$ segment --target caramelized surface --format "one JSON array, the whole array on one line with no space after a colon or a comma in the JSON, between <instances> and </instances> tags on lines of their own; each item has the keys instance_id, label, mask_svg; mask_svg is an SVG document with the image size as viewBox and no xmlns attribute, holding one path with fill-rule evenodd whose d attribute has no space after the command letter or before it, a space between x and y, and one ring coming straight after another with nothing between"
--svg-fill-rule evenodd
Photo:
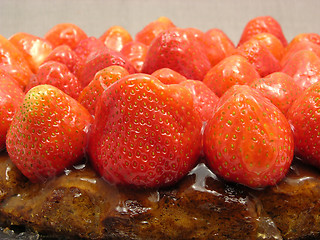
<instances>
[{"instance_id":1,"label":"caramelized surface","mask_svg":"<svg viewBox=\"0 0 320 240\"><path fill-rule=\"evenodd\" d=\"M253 190L237 185L229 184L219 180L202 162L195 168L181 181L176 186L166 189L145 191L134 189L118 188L107 183L98 176L91 168L89 164L81 164L66 172L61 176L42 184L30 184L13 165L5 152L0 155L0 198L2 202L0 206L0 212L1 220L7 224L25 225L36 231L67 236L74 236L91 239L283 239L305 239L311 236L319 236L320 230L319 218L320 214L320 173L298 162L293 165L289 174L286 179L276 186L262 190Z\"/></svg>"}]
</instances>

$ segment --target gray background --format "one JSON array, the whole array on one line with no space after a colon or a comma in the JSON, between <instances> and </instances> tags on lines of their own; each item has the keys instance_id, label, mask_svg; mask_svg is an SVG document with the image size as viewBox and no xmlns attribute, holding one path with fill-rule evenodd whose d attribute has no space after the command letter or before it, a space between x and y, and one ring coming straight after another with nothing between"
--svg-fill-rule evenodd
<instances>
[{"instance_id":1,"label":"gray background","mask_svg":"<svg viewBox=\"0 0 320 240\"><path fill-rule=\"evenodd\" d=\"M178 27L193 27L205 31L211 28L219 28L225 32L235 44L240 39L241 33L246 23L251 19L257 16L270 15L277 19L282 27L285 35L289 42L296 35L303 32L315 32L320 34L320 0L314 0L210 0L151 0L147 1L139 0L68 0L64 1L60 0L0 0L0 34L8 38L13 34L17 32L27 32L38 36L42 36L52 27L57 23L68 22L75 23L85 31L88 35L98 37L112 25L120 25L127 29L133 36L148 23L156 19L161 16L168 16Z\"/></svg>"}]
</instances>

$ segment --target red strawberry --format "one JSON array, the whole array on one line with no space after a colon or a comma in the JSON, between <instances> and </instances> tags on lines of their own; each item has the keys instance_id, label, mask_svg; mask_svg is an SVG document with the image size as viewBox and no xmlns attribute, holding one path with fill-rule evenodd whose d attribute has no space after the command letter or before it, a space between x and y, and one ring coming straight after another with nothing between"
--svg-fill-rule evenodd
<instances>
[{"instance_id":1,"label":"red strawberry","mask_svg":"<svg viewBox=\"0 0 320 240\"><path fill-rule=\"evenodd\" d=\"M293 158L294 146L292 132L288 123L284 115L267 99L255 90L245 85L236 85L227 91L219 100L214 116L208 123L205 129L204 136L204 151L210 168L218 175L229 181L236 182L253 188L262 187L273 185L280 181L287 173Z\"/></svg>"},{"instance_id":2,"label":"red strawberry","mask_svg":"<svg viewBox=\"0 0 320 240\"><path fill-rule=\"evenodd\" d=\"M138 72L141 72L143 64L145 60L148 48L146 45L137 41L132 41L123 46L121 52L125 58L126 57L129 60Z\"/></svg>"},{"instance_id":3,"label":"red strawberry","mask_svg":"<svg viewBox=\"0 0 320 240\"><path fill-rule=\"evenodd\" d=\"M169 68L161 68L152 73L151 75L155 77L165 84L177 84L187 80L184 76L173 70Z\"/></svg>"},{"instance_id":4,"label":"red strawberry","mask_svg":"<svg viewBox=\"0 0 320 240\"><path fill-rule=\"evenodd\" d=\"M270 74L274 72L280 71L281 67L279 60L275 57L263 43L257 39L251 38L251 39L245 42L235 50L234 54L238 54L243 56L248 59L248 60L256 69L259 73L261 77L263 77Z\"/></svg>"},{"instance_id":5,"label":"red strawberry","mask_svg":"<svg viewBox=\"0 0 320 240\"><path fill-rule=\"evenodd\" d=\"M281 27L277 20L270 16L260 16L250 20L246 25L242 33L241 40L240 38L239 45L240 45L251 38L253 36L259 33L270 33L277 37L282 43L285 48L287 45L287 41L284 35Z\"/></svg>"},{"instance_id":6,"label":"red strawberry","mask_svg":"<svg viewBox=\"0 0 320 240\"><path fill-rule=\"evenodd\" d=\"M201 131L202 123L198 114L194 108L192 96L188 90L178 84L164 85L159 80L152 76L144 74L134 74L123 78L113 84L103 93L97 106L95 118L89 140L89 155L96 170L109 182L122 185L130 185L138 187L160 187L174 184L191 170L197 162L201 149Z\"/></svg>"},{"instance_id":7,"label":"red strawberry","mask_svg":"<svg viewBox=\"0 0 320 240\"><path fill-rule=\"evenodd\" d=\"M210 68L211 66L206 54L205 49L197 40L194 35L187 30L178 28L174 28L161 33L157 36L149 47L145 61L142 70L142 72L150 74L161 68L169 68L181 74L189 79L202 80L204 76Z\"/></svg>"},{"instance_id":8,"label":"red strawberry","mask_svg":"<svg viewBox=\"0 0 320 240\"><path fill-rule=\"evenodd\" d=\"M85 62L90 55L95 53L106 48L106 47L103 42L98 39L94 37L89 37L80 41L76 47L75 47L74 51L78 56L80 58L80 62L85 63Z\"/></svg>"},{"instance_id":9,"label":"red strawberry","mask_svg":"<svg viewBox=\"0 0 320 240\"><path fill-rule=\"evenodd\" d=\"M6 71L19 82L20 86L25 87L29 80L31 75L32 75L32 71L30 69L27 61L24 57L22 53L8 40L4 37L0 35L0 64L2 69Z\"/></svg>"},{"instance_id":10,"label":"red strawberry","mask_svg":"<svg viewBox=\"0 0 320 240\"><path fill-rule=\"evenodd\" d=\"M26 60L28 61L30 69L35 73L36 73L39 67L43 62L45 58L49 55L53 48L50 42L44 39L27 33L20 32L13 35L9 38L9 40L16 48L20 50Z\"/></svg>"},{"instance_id":11,"label":"red strawberry","mask_svg":"<svg viewBox=\"0 0 320 240\"><path fill-rule=\"evenodd\" d=\"M204 122L206 122L211 119L215 110L215 107L219 99L220 98L203 83L203 82L195 80L187 80L182 82L179 84L190 90L191 93L193 97L194 103L194 108L199 112L201 120Z\"/></svg>"},{"instance_id":12,"label":"red strawberry","mask_svg":"<svg viewBox=\"0 0 320 240\"><path fill-rule=\"evenodd\" d=\"M295 45L297 43L303 41L307 41L320 45L320 35L316 33L301 33L297 35L291 40L291 41L286 48L287 51L289 51L291 47Z\"/></svg>"},{"instance_id":13,"label":"red strawberry","mask_svg":"<svg viewBox=\"0 0 320 240\"><path fill-rule=\"evenodd\" d=\"M11 76L4 71L0 69L0 124L0 151L5 147L6 135L16 110L16 109L22 101L24 94L21 88Z\"/></svg>"},{"instance_id":14,"label":"red strawberry","mask_svg":"<svg viewBox=\"0 0 320 240\"><path fill-rule=\"evenodd\" d=\"M123 67L130 73L135 73L136 71L135 69L130 62L126 59L124 57L120 52L118 52L105 48L105 49L90 55L90 56L87 60L83 68L79 74L79 79L82 84L83 87L87 86L93 79L96 73L100 70L112 65L118 65Z\"/></svg>"},{"instance_id":15,"label":"red strawberry","mask_svg":"<svg viewBox=\"0 0 320 240\"><path fill-rule=\"evenodd\" d=\"M133 40L130 34L127 30L120 26L112 26L105 32L102 35L99 39L101 41L106 45L106 47L115 51L121 51L122 47Z\"/></svg>"},{"instance_id":16,"label":"red strawberry","mask_svg":"<svg viewBox=\"0 0 320 240\"><path fill-rule=\"evenodd\" d=\"M284 73L280 72L275 72L263 78L255 80L250 86L253 88L257 89L277 107L279 108L281 112L285 115L293 102L298 96L303 91L295 83L292 78L288 75Z\"/></svg>"},{"instance_id":17,"label":"red strawberry","mask_svg":"<svg viewBox=\"0 0 320 240\"><path fill-rule=\"evenodd\" d=\"M148 46L149 46L154 39L162 32L171 28L174 28L175 26L169 18L165 17L161 17L156 20L152 22L151 22L147 25L140 31L136 34L135 39L135 40L140 42Z\"/></svg>"},{"instance_id":18,"label":"red strawberry","mask_svg":"<svg viewBox=\"0 0 320 240\"><path fill-rule=\"evenodd\" d=\"M260 78L259 74L253 66L249 63L247 59L239 55L233 55L224 59L208 71L203 81L218 97L222 96L224 92L234 85L239 84L237 85L250 84L255 80Z\"/></svg>"},{"instance_id":19,"label":"red strawberry","mask_svg":"<svg viewBox=\"0 0 320 240\"><path fill-rule=\"evenodd\" d=\"M53 50L47 57L44 62L53 61L59 62L66 65L70 71L74 74L78 73L77 72L77 67L80 63L81 60L80 59L76 53L67 45L61 45L53 49Z\"/></svg>"},{"instance_id":20,"label":"red strawberry","mask_svg":"<svg viewBox=\"0 0 320 240\"><path fill-rule=\"evenodd\" d=\"M60 23L51 28L45 35L44 38L50 42L54 48L60 45L64 44L70 46L72 50L73 49L77 46L79 42L87 37L86 33L79 27L77 25L70 23Z\"/></svg>"},{"instance_id":21,"label":"red strawberry","mask_svg":"<svg viewBox=\"0 0 320 240\"><path fill-rule=\"evenodd\" d=\"M211 63L211 66L214 66L227 56L232 52L234 51L235 47L233 43L225 33L219 29L210 29L205 33L204 38L204 44L206 45L207 51L207 56Z\"/></svg>"},{"instance_id":22,"label":"red strawberry","mask_svg":"<svg viewBox=\"0 0 320 240\"><path fill-rule=\"evenodd\" d=\"M290 58L288 60L283 67L281 71L287 74L292 77L296 84L303 90L309 87L314 83L320 81L320 59L313 51L307 50L301 50L296 53Z\"/></svg>"},{"instance_id":23,"label":"red strawberry","mask_svg":"<svg viewBox=\"0 0 320 240\"><path fill-rule=\"evenodd\" d=\"M94 115L96 106L97 103L104 90L113 83L117 81L123 77L129 75L128 71L122 67L118 66L114 65L116 66L110 66L97 72L94 78L81 92L78 98L78 101L85 107L86 107L90 114Z\"/></svg>"},{"instance_id":24,"label":"red strawberry","mask_svg":"<svg viewBox=\"0 0 320 240\"><path fill-rule=\"evenodd\" d=\"M287 119L290 124L293 131L295 147L295 152L298 157L301 157L301 160L318 168L320 168L320 132L319 125L320 103L320 81L312 85L300 95L298 99L293 103L287 114Z\"/></svg>"},{"instance_id":25,"label":"red strawberry","mask_svg":"<svg viewBox=\"0 0 320 240\"><path fill-rule=\"evenodd\" d=\"M260 33L255 35L250 39L255 39L257 40L265 46L273 55L278 61L281 61L285 51L284 47L281 41L271 33Z\"/></svg>"},{"instance_id":26,"label":"red strawberry","mask_svg":"<svg viewBox=\"0 0 320 240\"><path fill-rule=\"evenodd\" d=\"M70 72L66 65L58 62L53 61L49 61L41 65L39 69L37 74L32 77L27 87L26 88L26 92L35 86L45 84L49 84L58 88L63 91L67 94L74 98L78 97L82 89L81 85L77 78Z\"/></svg>"},{"instance_id":27,"label":"red strawberry","mask_svg":"<svg viewBox=\"0 0 320 240\"><path fill-rule=\"evenodd\" d=\"M320 56L320 43L319 45L315 43L308 41L299 41L292 45L291 46L291 47L286 49L285 53L281 60L281 65L284 66L285 66L288 60L296 53L302 50L308 50L314 52L319 58Z\"/></svg>"},{"instance_id":28,"label":"red strawberry","mask_svg":"<svg viewBox=\"0 0 320 240\"><path fill-rule=\"evenodd\" d=\"M6 145L8 153L12 161L21 171L21 172L33 182L41 181L59 174L65 169L82 159L86 150L87 140L87 135L92 118L88 112L81 104L58 89L49 85L40 85L31 89L26 95L22 103L13 120L7 135Z\"/></svg>"}]
</instances>

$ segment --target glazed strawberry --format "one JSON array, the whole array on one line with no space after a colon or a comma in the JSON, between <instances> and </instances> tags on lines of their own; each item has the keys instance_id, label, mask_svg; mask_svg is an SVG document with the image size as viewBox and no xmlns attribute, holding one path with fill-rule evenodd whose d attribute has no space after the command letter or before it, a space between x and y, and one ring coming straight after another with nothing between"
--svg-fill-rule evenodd
<instances>
[{"instance_id":1,"label":"glazed strawberry","mask_svg":"<svg viewBox=\"0 0 320 240\"><path fill-rule=\"evenodd\" d=\"M280 181L285 176L288 171L293 158L294 146L292 131L288 122L283 114L267 99L255 90L245 85L236 85L227 91L220 99L213 117L208 123L204 132L204 152L207 158L208 165L215 173L228 181L239 183L250 187L257 188L273 185Z\"/></svg>"},{"instance_id":2,"label":"glazed strawberry","mask_svg":"<svg viewBox=\"0 0 320 240\"><path fill-rule=\"evenodd\" d=\"M78 97L82 89L82 85L78 80L69 70L66 65L58 62L53 61L49 61L41 65L39 69L37 74L36 74L31 78L29 83L26 88L26 92L35 86L45 84L49 84L58 88L70 96L74 98Z\"/></svg>"},{"instance_id":3,"label":"glazed strawberry","mask_svg":"<svg viewBox=\"0 0 320 240\"><path fill-rule=\"evenodd\" d=\"M314 83L320 81L320 59L313 51L307 50L301 50L290 57L283 67L281 71L287 74L292 77L296 84L303 90L307 89L309 87Z\"/></svg>"},{"instance_id":4,"label":"glazed strawberry","mask_svg":"<svg viewBox=\"0 0 320 240\"><path fill-rule=\"evenodd\" d=\"M24 93L20 87L12 77L4 71L0 69L0 124L0 151L5 147L6 135L17 108L21 103L24 96Z\"/></svg>"},{"instance_id":5,"label":"glazed strawberry","mask_svg":"<svg viewBox=\"0 0 320 240\"><path fill-rule=\"evenodd\" d=\"M112 183L119 185L127 185L144 188L153 188L172 185L189 172L196 165L201 149L201 131L202 123L198 114L194 108L192 95L186 88L178 84L164 85L159 80L152 76L144 74L132 74L114 83L103 93L97 106L95 118L89 140L89 154L93 165L103 178Z\"/></svg>"},{"instance_id":6,"label":"glazed strawberry","mask_svg":"<svg viewBox=\"0 0 320 240\"><path fill-rule=\"evenodd\" d=\"M87 36L87 35L81 28L74 24L70 23L60 23L51 28L45 35L44 38L50 42L54 48L60 45L64 44L70 46L72 50L73 49L77 46L80 41L88 37Z\"/></svg>"},{"instance_id":7,"label":"glazed strawberry","mask_svg":"<svg viewBox=\"0 0 320 240\"><path fill-rule=\"evenodd\" d=\"M239 55L233 55L224 59L208 71L208 72L204 78L203 81L218 97L222 96L224 92L234 85L239 84L237 85L250 84L255 80L260 78L259 74L253 66L249 63L247 59Z\"/></svg>"},{"instance_id":8,"label":"glazed strawberry","mask_svg":"<svg viewBox=\"0 0 320 240\"><path fill-rule=\"evenodd\" d=\"M296 43L289 48L287 48L283 57L281 60L281 65L284 66L285 66L288 60L296 53L302 50L308 50L314 52L319 58L320 56L320 45L317 44L309 41L300 41Z\"/></svg>"},{"instance_id":9,"label":"glazed strawberry","mask_svg":"<svg viewBox=\"0 0 320 240\"><path fill-rule=\"evenodd\" d=\"M219 97L205 85L202 81L192 80L187 80L182 82L179 84L187 88L191 93L193 97L194 103L194 107L199 113L200 117L203 122L206 122L211 119L215 110L215 108L219 99Z\"/></svg>"},{"instance_id":10,"label":"glazed strawberry","mask_svg":"<svg viewBox=\"0 0 320 240\"><path fill-rule=\"evenodd\" d=\"M175 26L169 18L165 17L161 17L156 20L152 22L151 22L147 25L140 31L136 34L135 39L135 40L140 42L148 46L149 46L154 39L162 32L171 28L174 28Z\"/></svg>"},{"instance_id":11,"label":"glazed strawberry","mask_svg":"<svg viewBox=\"0 0 320 240\"><path fill-rule=\"evenodd\" d=\"M257 40L265 46L273 55L278 61L281 61L285 51L284 47L281 41L276 37L270 33L260 33L255 35L250 39L255 39Z\"/></svg>"},{"instance_id":12,"label":"glazed strawberry","mask_svg":"<svg viewBox=\"0 0 320 240\"><path fill-rule=\"evenodd\" d=\"M120 52L117 52L106 48L102 50L97 52L90 55L82 69L79 73L79 79L83 87L87 86L93 79L96 73L100 70L112 65L116 65L124 67L129 73L135 73L136 71L135 69L130 62L126 59L124 57Z\"/></svg>"},{"instance_id":13,"label":"glazed strawberry","mask_svg":"<svg viewBox=\"0 0 320 240\"><path fill-rule=\"evenodd\" d=\"M156 37L150 46L148 50L144 65L141 72L151 74L155 71L161 68L169 68L181 74L189 79L202 80L204 76L210 68L211 65L208 59L204 48L196 39L193 34L190 34L187 30L178 28L173 28L163 32Z\"/></svg>"},{"instance_id":14,"label":"glazed strawberry","mask_svg":"<svg viewBox=\"0 0 320 240\"><path fill-rule=\"evenodd\" d=\"M125 45L133 40L130 34L127 30L120 26L112 26L100 36L99 40L103 42L108 48L119 52L123 47Z\"/></svg>"},{"instance_id":15,"label":"glazed strawberry","mask_svg":"<svg viewBox=\"0 0 320 240\"><path fill-rule=\"evenodd\" d=\"M222 30L218 29L210 29L205 33L204 40L207 50L207 56L211 63L211 66L214 66L234 51L235 47L233 43L229 38Z\"/></svg>"},{"instance_id":16,"label":"glazed strawberry","mask_svg":"<svg viewBox=\"0 0 320 240\"><path fill-rule=\"evenodd\" d=\"M78 65L79 65L81 61L77 54L67 45L61 45L57 47L47 56L47 57L44 62L53 61L59 62L65 64L68 68L73 74L76 74L78 69Z\"/></svg>"},{"instance_id":17,"label":"glazed strawberry","mask_svg":"<svg viewBox=\"0 0 320 240\"><path fill-rule=\"evenodd\" d=\"M242 33L241 38L239 42L239 46L240 45L251 38L253 36L259 33L270 33L277 37L282 43L285 48L288 44L281 27L277 20L270 16L260 16L250 20L246 25Z\"/></svg>"},{"instance_id":18,"label":"glazed strawberry","mask_svg":"<svg viewBox=\"0 0 320 240\"><path fill-rule=\"evenodd\" d=\"M151 75L155 77L165 84L177 84L187 80L184 76L173 70L169 68L161 68L152 73Z\"/></svg>"},{"instance_id":19,"label":"glazed strawberry","mask_svg":"<svg viewBox=\"0 0 320 240\"><path fill-rule=\"evenodd\" d=\"M20 32L13 35L8 39L16 48L20 50L26 60L28 61L30 69L35 73L36 73L39 67L43 62L45 58L49 55L53 48L50 42L46 40L43 38L26 33L22 32Z\"/></svg>"},{"instance_id":20,"label":"glazed strawberry","mask_svg":"<svg viewBox=\"0 0 320 240\"><path fill-rule=\"evenodd\" d=\"M143 64L144 64L148 48L146 45L140 42L136 41L132 41L123 46L121 52L125 58L126 57L131 63L137 71L137 72L141 72Z\"/></svg>"},{"instance_id":21,"label":"glazed strawberry","mask_svg":"<svg viewBox=\"0 0 320 240\"><path fill-rule=\"evenodd\" d=\"M318 168L320 168L320 156L319 151L320 141L319 118L320 107L319 103L320 95L320 82L316 82L303 92L295 102L292 105L287 114L287 118L292 128L294 137L295 149L295 154L302 159L301 160Z\"/></svg>"},{"instance_id":22,"label":"glazed strawberry","mask_svg":"<svg viewBox=\"0 0 320 240\"><path fill-rule=\"evenodd\" d=\"M80 41L76 47L75 47L74 51L78 56L80 58L81 62L85 63L85 62L90 55L95 53L106 48L106 47L103 42L98 39L94 37L89 37Z\"/></svg>"},{"instance_id":23,"label":"glazed strawberry","mask_svg":"<svg viewBox=\"0 0 320 240\"><path fill-rule=\"evenodd\" d=\"M55 87L48 85L40 85L31 89L26 95L10 126L7 136L6 144L8 153L13 163L20 169L23 174L33 182L44 181L61 173L67 168L76 163L82 159L86 150L87 140L87 134L92 121L92 117L82 105L72 98Z\"/></svg>"},{"instance_id":24,"label":"glazed strawberry","mask_svg":"<svg viewBox=\"0 0 320 240\"><path fill-rule=\"evenodd\" d=\"M115 66L110 66L97 72L94 78L81 92L78 98L78 101L85 107L86 107L90 114L94 116L95 112L96 105L102 94L105 89L115 82L119 80L123 77L129 75L128 71L124 68L123 67L114 65Z\"/></svg>"},{"instance_id":25,"label":"glazed strawberry","mask_svg":"<svg viewBox=\"0 0 320 240\"><path fill-rule=\"evenodd\" d=\"M24 57L22 53L7 39L1 35L0 36L0 64L1 68L9 73L22 87L25 87L28 82L31 75L32 75L32 71L30 69L27 61Z\"/></svg>"},{"instance_id":26,"label":"glazed strawberry","mask_svg":"<svg viewBox=\"0 0 320 240\"><path fill-rule=\"evenodd\" d=\"M281 67L280 62L269 50L262 42L256 39L252 38L247 41L237 48L233 54L238 54L243 56L248 59L248 60L256 69L259 73L261 77L263 77L270 74L274 72L280 71Z\"/></svg>"},{"instance_id":27,"label":"glazed strawberry","mask_svg":"<svg viewBox=\"0 0 320 240\"><path fill-rule=\"evenodd\" d=\"M295 99L301 94L302 90L295 83L292 78L288 75L284 73L280 72L275 72L263 78L255 80L250 86L253 88L257 89L277 107L279 108L281 112L285 115Z\"/></svg>"},{"instance_id":28,"label":"glazed strawberry","mask_svg":"<svg viewBox=\"0 0 320 240\"><path fill-rule=\"evenodd\" d=\"M303 41L307 41L320 45L320 35L316 33L301 33L297 35L291 40L291 41L286 48L287 52L293 46L297 43Z\"/></svg>"}]
</instances>

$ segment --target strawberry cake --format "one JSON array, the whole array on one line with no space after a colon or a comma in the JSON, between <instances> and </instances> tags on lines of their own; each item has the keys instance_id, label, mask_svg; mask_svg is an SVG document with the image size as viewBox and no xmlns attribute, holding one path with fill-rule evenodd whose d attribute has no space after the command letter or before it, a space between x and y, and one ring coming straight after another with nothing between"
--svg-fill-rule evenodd
<instances>
[{"instance_id":1,"label":"strawberry cake","mask_svg":"<svg viewBox=\"0 0 320 240\"><path fill-rule=\"evenodd\" d=\"M320 239L320 131L318 118L320 114L320 36L316 33L302 33L287 42L280 25L272 16L262 16L250 20L244 28L239 42L236 46L221 29L210 29L206 33L194 28L178 28L169 18L161 17L148 24L133 37L122 26L113 26L98 38L90 36L73 23L57 24L42 37L20 32L7 39L0 35L0 171L0 224L3 235L14 238L25 237L39 239L289 239Z\"/></svg>"}]
</instances>

